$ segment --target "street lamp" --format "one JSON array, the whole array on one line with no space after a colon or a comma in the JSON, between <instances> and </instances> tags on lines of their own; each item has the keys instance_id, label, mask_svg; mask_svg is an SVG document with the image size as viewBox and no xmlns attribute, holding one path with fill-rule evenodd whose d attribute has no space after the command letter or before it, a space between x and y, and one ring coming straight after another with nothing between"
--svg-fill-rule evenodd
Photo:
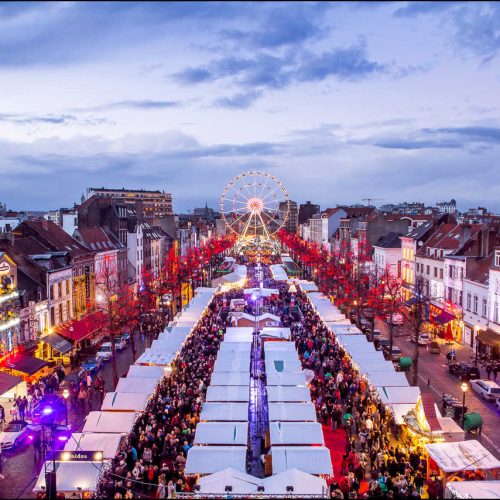
<instances>
[{"instance_id":1,"label":"street lamp","mask_svg":"<svg viewBox=\"0 0 500 500\"><path fill-rule=\"evenodd\" d=\"M468 384L465 382L464 381L461 385L461 389L463 393L463 397L462 414L462 428L464 428L465 407L465 399L466 393L468 389Z\"/></svg>"},{"instance_id":2,"label":"street lamp","mask_svg":"<svg viewBox=\"0 0 500 500\"><path fill-rule=\"evenodd\" d=\"M68 403L69 391L66 387L63 391L63 397L65 401L65 410L66 424L66 428L68 425Z\"/></svg>"}]
</instances>

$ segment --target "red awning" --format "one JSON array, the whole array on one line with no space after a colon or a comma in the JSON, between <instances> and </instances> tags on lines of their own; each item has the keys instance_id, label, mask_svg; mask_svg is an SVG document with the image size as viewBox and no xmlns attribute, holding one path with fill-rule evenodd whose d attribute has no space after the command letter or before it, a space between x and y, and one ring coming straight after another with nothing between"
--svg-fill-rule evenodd
<instances>
[{"instance_id":1,"label":"red awning","mask_svg":"<svg viewBox=\"0 0 500 500\"><path fill-rule=\"evenodd\" d=\"M105 323L105 319L103 313L97 312L86 316L80 320L75 320L58 326L55 330L56 333L74 342L78 342L94 334L103 327Z\"/></svg>"},{"instance_id":2,"label":"red awning","mask_svg":"<svg viewBox=\"0 0 500 500\"><path fill-rule=\"evenodd\" d=\"M444 325L456 319L457 319L456 316L445 311L442 311L439 315L434 317L433 322L442 325Z\"/></svg>"},{"instance_id":3,"label":"red awning","mask_svg":"<svg viewBox=\"0 0 500 500\"><path fill-rule=\"evenodd\" d=\"M441 431L442 429L436 414L433 394L429 392L422 392L421 395L422 403L422 407L428 424L431 432Z\"/></svg>"}]
</instances>

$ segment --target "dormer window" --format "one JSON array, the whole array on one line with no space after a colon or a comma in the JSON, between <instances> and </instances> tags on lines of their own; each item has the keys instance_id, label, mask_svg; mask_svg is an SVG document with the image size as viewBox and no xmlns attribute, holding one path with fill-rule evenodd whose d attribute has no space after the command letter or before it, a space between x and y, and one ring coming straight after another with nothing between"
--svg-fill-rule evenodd
<instances>
[{"instance_id":1,"label":"dormer window","mask_svg":"<svg viewBox=\"0 0 500 500\"><path fill-rule=\"evenodd\" d=\"M500 267L500 250L496 250L495 253L495 265L496 267Z\"/></svg>"}]
</instances>

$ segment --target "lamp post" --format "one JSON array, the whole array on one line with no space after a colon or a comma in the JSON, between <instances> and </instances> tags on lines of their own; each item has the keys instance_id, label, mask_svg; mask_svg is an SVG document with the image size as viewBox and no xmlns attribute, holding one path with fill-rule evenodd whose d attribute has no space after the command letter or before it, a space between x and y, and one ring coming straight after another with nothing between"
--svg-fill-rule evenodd
<instances>
[{"instance_id":1,"label":"lamp post","mask_svg":"<svg viewBox=\"0 0 500 500\"><path fill-rule=\"evenodd\" d=\"M462 428L464 428L465 409L465 399L466 393L468 389L468 384L465 382L464 381L461 385L461 389L463 393L463 397L462 414Z\"/></svg>"},{"instance_id":2,"label":"lamp post","mask_svg":"<svg viewBox=\"0 0 500 500\"><path fill-rule=\"evenodd\" d=\"M65 412L66 428L68 425L68 403L69 391L66 387L63 391L63 397L65 401Z\"/></svg>"}]
</instances>

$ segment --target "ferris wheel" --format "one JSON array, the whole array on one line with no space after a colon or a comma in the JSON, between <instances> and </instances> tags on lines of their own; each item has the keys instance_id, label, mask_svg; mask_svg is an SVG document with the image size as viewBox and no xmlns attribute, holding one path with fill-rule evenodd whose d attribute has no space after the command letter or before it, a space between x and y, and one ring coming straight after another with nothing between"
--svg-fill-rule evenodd
<instances>
[{"instance_id":1,"label":"ferris wheel","mask_svg":"<svg viewBox=\"0 0 500 500\"><path fill-rule=\"evenodd\" d=\"M289 205L288 194L284 185L275 177L269 173L258 171L251 171L238 175L227 184L221 197L220 208L222 217L228 229L242 238L253 239L257 238L270 239L284 226L289 214Z\"/></svg>"}]
</instances>

